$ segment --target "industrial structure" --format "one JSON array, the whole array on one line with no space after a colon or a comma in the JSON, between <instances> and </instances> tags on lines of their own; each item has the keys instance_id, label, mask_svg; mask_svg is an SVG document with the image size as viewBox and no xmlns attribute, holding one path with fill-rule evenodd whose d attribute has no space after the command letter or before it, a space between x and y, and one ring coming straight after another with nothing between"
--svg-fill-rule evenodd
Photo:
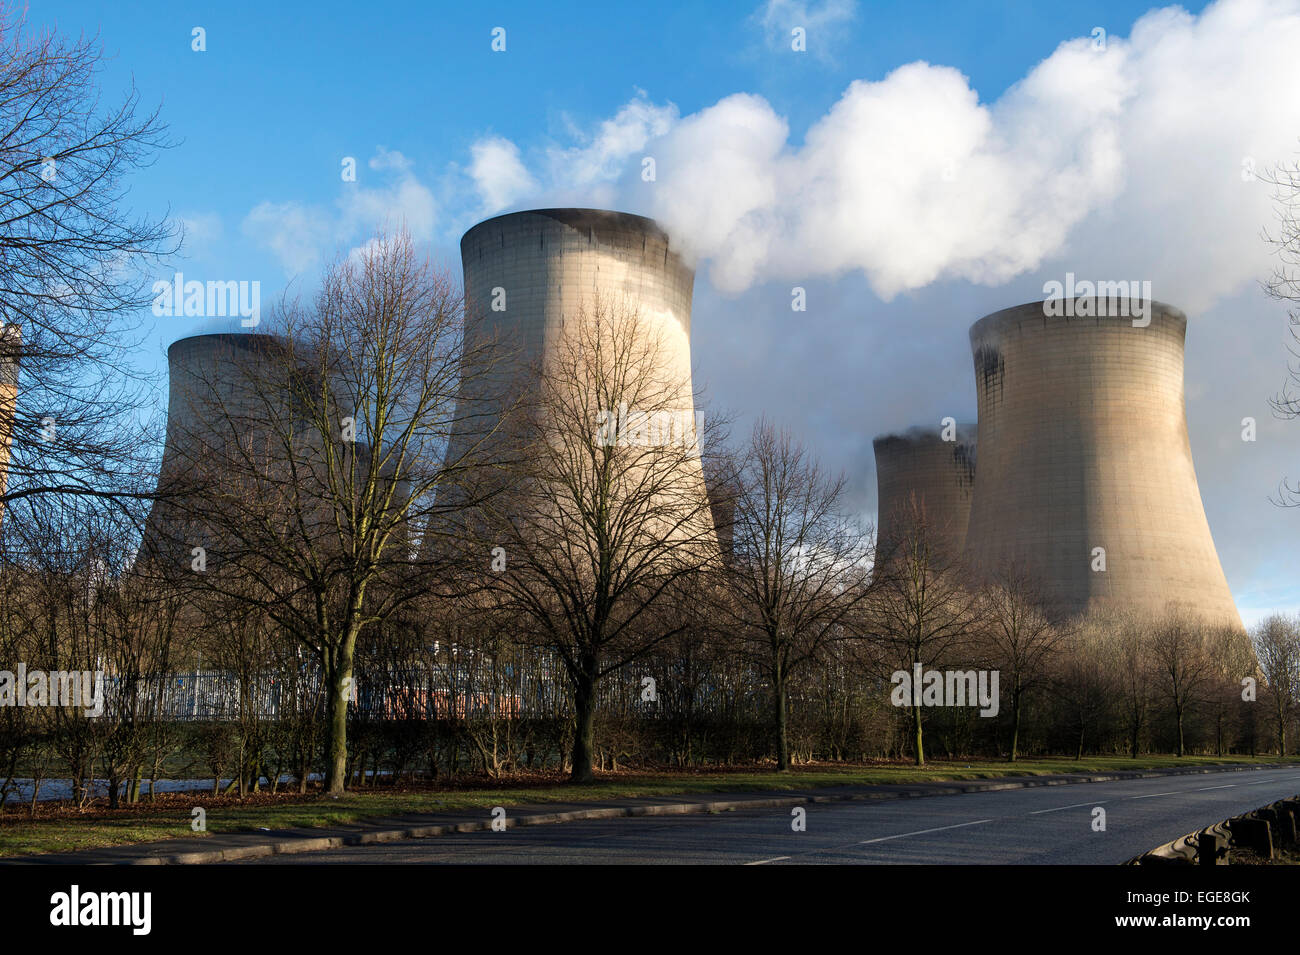
<instances>
[{"instance_id":1,"label":"industrial structure","mask_svg":"<svg viewBox=\"0 0 1300 955\"><path fill-rule=\"evenodd\" d=\"M459 461L468 449L493 443L483 438L496 426L508 400L518 400L524 408L537 394L541 378L551 373L562 376L573 359L572 349L586 345L579 330L583 322L635 327L639 343L615 342L610 351L633 351L646 366L629 378L658 382L645 389L655 407L638 409L635 395L628 398L628 408L612 407L623 399L607 394L609 407L591 405L593 395L575 396L572 407L592 410L591 429L606 428L611 440L627 438L627 424L639 415L672 412L693 436L697 436L690 351L690 327L694 272L655 221L631 214L591 209L543 209L500 215L473 226L461 240L467 322L477 341L491 342L490 354L502 363L487 372L466 374L462 387L456 428L449 446L449 461ZM686 481L706 501L704 478L697 448ZM651 443L680 433L647 429Z\"/></svg>"},{"instance_id":2,"label":"industrial structure","mask_svg":"<svg viewBox=\"0 0 1300 955\"><path fill-rule=\"evenodd\" d=\"M977 390L979 463L966 537L965 556L972 574L987 575L1015 567L1034 576L1050 609L1061 615L1115 607L1159 615L1176 609L1212 624L1243 626L1218 559L1202 503L1192 459L1184 407L1183 359L1187 319L1180 310L1160 303L1096 300L1057 316L1040 301L1009 308L981 318L970 330Z\"/></svg>"},{"instance_id":3,"label":"industrial structure","mask_svg":"<svg viewBox=\"0 0 1300 955\"><path fill-rule=\"evenodd\" d=\"M878 500L877 555L884 559L903 543L909 527L923 520L927 544L945 566L960 559L965 540L976 473L976 438L974 425L953 423L947 433L943 427L910 429L904 433L879 436L873 442L876 467Z\"/></svg>"},{"instance_id":4,"label":"industrial structure","mask_svg":"<svg viewBox=\"0 0 1300 955\"><path fill-rule=\"evenodd\" d=\"M162 560L172 567L190 565L194 547L203 547L207 564L220 559L224 548L204 511L223 496L230 505L241 494L264 495L276 486L294 485L298 492L285 498L298 508L301 527L324 538L338 534L327 469L336 468L336 481L363 480L370 466L371 447L359 437L341 439L333 456L325 453L318 416L340 417L355 403L347 397L352 382L339 370L331 374L329 400L333 409L325 409L317 356L297 354L278 336L253 333L216 333L183 338L169 346L169 398L165 447L158 480L158 497L146 525L141 551L151 560ZM399 481L394 506L402 513L409 493L405 481ZM392 461L381 465L381 477L391 479ZM307 477L316 474L314 488Z\"/></svg>"},{"instance_id":5,"label":"industrial structure","mask_svg":"<svg viewBox=\"0 0 1300 955\"><path fill-rule=\"evenodd\" d=\"M169 391L165 442L158 483L158 498L147 521L141 551L149 560L189 564L193 547L213 548L210 531L201 519L202 504L212 489L230 481L230 443L237 439L252 453L269 453L274 441L270 431L268 399L277 390L272 382L284 376L281 345L274 336L250 333L215 333L182 338L168 347Z\"/></svg>"}]
</instances>

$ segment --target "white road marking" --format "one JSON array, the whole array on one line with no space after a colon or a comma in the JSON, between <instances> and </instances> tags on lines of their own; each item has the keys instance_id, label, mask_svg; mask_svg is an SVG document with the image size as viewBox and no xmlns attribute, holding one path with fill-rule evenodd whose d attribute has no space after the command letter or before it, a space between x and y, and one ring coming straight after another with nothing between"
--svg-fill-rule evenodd
<instances>
[{"instance_id":1,"label":"white road marking","mask_svg":"<svg viewBox=\"0 0 1300 955\"><path fill-rule=\"evenodd\" d=\"M1126 798L1133 799L1154 798L1154 797L1184 793L1185 791L1172 791L1168 792L1129 797Z\"/></svg>"},{"instance_id":2,"label":"white road marking","mask_svg":"<svg viewBox=\"0 0 1300 955\"><path fill-rule=\"evenodd\" d=\"M858 845L877 843L917 835L988 823L994 821L993 819L980 820L947 826L933 828L861 841Z\"/></svg>"},{"instance_id":3,"label":"white road marking","mask_svg":"<svg viewBox=\"0 0 1300 955\"><path fill-rule=\"evenodd\" d=\"M1206 787L1195 790L1193 790L1199 792L1206 791L1217 790L1229 788L1235 788L1235 784L1227 784L1227 785L1212 787Z\"/></svg>"},{"instance_id":4,"label":"white road marking","mask_svg":"<svg viewBox=\"0 0 1300 955\"><path fill-rule=\"evenodd\" d=\"M744 865L762 865L779 861L785 861L791 858L788 856L781 856L783 857L778 857L746 863Z\"/></svg>"},{"instance_id":5,"label":"white road marking","mask_svg":"<svg viewBox=\"0 0 1300 955\"><path fill-rule=\"evenodd\" d=\"M1048 809L1033 811L1028 814L1040 814L1047 813L1086 806L1095 806L1104 804L1107 801L1095 801L1076 804Z\"/></svg>"}]
</instances>

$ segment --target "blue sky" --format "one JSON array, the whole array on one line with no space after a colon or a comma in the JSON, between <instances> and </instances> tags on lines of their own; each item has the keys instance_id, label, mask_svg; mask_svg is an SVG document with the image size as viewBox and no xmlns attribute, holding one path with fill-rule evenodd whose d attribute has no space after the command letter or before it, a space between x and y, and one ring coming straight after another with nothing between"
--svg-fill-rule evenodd
<instances>
[{"instance_id":1,"label":"blue sky","mask_svg":"<svg viewBox=\"0 0 1300 955\"><path fill-rule=\"evenodd\" d=\"M1268 503L1280 476L1300 477L1299 426L1272 420L1266 403L1285 373L1286 314L1257 289L1273 264L1258 232L1272 220L1268 197L1241 170L1293 158L1300 145L1300 11L1295 0L1235 0L1162 9L1150 3L801 3L779 0L733 4L122 4L32 3L29 19L74 33L98 31L113 60L103 79L109 95L134 80L147 104L159 102L179 144L133 184L132 203L141 211L184 218L189 240L177 265L189 278L260 280L265 304L290 283L308 292L321 263L364 242L377 223L401 218L456 272L458 237L477 220L504 210L559 204L610 206L657 217L698 256L693 351L697 379L712 404L740 412L739 430L761 412L792 426L831 466L845 469L858 505L869 514L876 503L870 439L881 432L975 413L966 328L987 311L1041 297L1042 282L1066 273L1153 279L1156 297L1188 310L1188 418L1203 497L1230 584L1249 623L1269 608L1300 608L1292 567L1299 514ZM165 383L164 348L176 338L212 329L210 320L149 317L157 326L138 362ZM791 317L791 285L808 288L809 312ZM660 180L648 186L637 176L645 155L658 159ZM790 50L790 26L806 25L807 52ZM1243 445L1240 420L1258 418L1259 441ZM343 158L357 159L358 182L341 181ZM506 52L491 50L493 27L506 28ZM206 30L206 51L191 50L193 27ZM1107 31L1104 51L1092 41L1095 27Z\"/></svg>"}]
</instances>

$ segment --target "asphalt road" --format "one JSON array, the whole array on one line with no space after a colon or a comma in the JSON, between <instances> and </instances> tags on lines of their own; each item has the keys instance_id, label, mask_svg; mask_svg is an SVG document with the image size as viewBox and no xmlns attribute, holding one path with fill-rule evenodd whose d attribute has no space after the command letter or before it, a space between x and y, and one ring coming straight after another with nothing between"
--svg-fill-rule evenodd
<instances>
[{"instance_id":1,"label":"asphalt road","mask_svg":"<svg viewBox=\"0 0 1300 955\"><path fill-rule=\"evenodd\" d=\"M868 802L835 802L806 806L806 831L794 832L790 809L769 809L674 817L636 817L461 834L255 860L246 864L797 864L1117 864L1193 830L1300 792L1300 771L1290 768L1131 780ZM1094 831L1094 807L1105 809L1105 831Z\"/></svg>"}]
</instances>

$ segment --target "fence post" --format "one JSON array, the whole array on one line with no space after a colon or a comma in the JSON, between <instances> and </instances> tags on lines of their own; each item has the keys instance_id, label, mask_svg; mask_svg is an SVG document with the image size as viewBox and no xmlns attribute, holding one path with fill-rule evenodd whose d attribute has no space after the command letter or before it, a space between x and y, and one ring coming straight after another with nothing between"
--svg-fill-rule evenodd
<instances>
[{"instance_id":1,"label":"fence post","mask_svg":"<svg viewBox=\"0 0 1300 955\"><path fill-rule=\"evenodd\" d=\"M1209 831L1203 831L1198 841L1198 863L1202 865L1219 865L1219 839L1217 835Z\"/></svg>"}]
</instances>

